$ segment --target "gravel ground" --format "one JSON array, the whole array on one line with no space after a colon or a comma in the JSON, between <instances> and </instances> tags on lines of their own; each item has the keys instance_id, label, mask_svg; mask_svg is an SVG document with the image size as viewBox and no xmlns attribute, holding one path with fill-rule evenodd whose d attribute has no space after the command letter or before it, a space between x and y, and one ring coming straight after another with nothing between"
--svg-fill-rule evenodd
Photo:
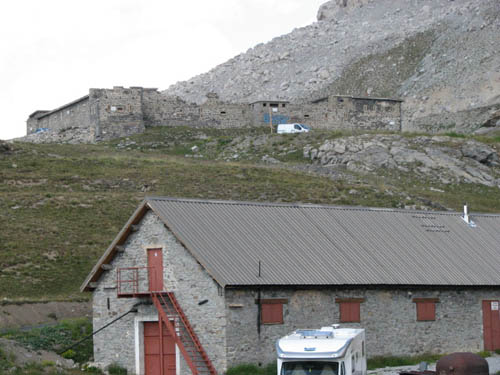
<instances>
[{"instance_id":1,"label":"gravel ground","mask_svg":"<svg viewBox=\"0 0 500 375\"><path fill-rule=\"evenodd\" d=\"M400 372L405 371L413 370L414 371L419 371L419 365L412 365L414 366L409 366L389 367L368 371L368 375L399 375ZM500 370L500 355L495 354L491 357L487 358L486 359L489 365L489 374L497 374ZM436 364L431 364L428 366L428 370L434 371Z\"/></svg>"}]
</instances>

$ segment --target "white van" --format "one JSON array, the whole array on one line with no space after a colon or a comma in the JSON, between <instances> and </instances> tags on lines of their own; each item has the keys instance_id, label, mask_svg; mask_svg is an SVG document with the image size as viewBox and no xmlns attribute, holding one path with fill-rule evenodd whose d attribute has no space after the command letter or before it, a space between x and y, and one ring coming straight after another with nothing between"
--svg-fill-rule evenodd
<instances>
[{"instance_id":1,"label":"white van","mask_svg":"<svg viewBox=\"0 0 500 375\"><path fill-rule=\"evenodd\" d=\"M277 127L277 132L278 134L287 133L294 133L309 132L311 128L306 125L302 124L295 123L293 124L279 124Z\"/></svg>"},{"instance_id":2,"label":"white van","mask_svg":"<svg viewBox=\"0 0 500 375\"><path fill-rule=\"evenodd\" d=\"M336 325L329 327L323 327L318 330L298 330L278 340L276 344L277 354L277 375L349 375L367 375L367 368L365 346L365 329L340 328Z\"/></svg>"}]
</instances>

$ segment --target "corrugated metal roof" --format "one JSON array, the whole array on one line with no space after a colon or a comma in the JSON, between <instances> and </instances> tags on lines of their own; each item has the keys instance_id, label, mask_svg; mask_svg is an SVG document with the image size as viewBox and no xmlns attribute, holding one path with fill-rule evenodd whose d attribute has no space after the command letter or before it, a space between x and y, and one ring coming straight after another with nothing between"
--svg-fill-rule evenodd
<instances>
[{"instance_id":1,"label":"corrugated metal roof","mask_svg":"<svg viewBox=\"0 0 500 375\"><path fill-rule=\"evenodd\" d=\"M241 202L148 198L147 203L194 256L221 285L465 285L500 285L500 215L472 215L477 227L473 228L464 222L459 213L397 210L289 204L269 204Z\"/></svg>"}]
</instances>

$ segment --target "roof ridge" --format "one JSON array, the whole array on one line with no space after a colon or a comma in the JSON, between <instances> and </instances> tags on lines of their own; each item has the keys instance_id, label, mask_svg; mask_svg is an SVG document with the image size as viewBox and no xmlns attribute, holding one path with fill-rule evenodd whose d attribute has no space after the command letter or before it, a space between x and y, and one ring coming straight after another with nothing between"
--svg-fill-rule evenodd
<instances>
[{"instance_id":1,"label":"roof ridge","mask_svg":"<svg viewBox=\"0 0 500 375\"><path fill-rule=\"evenodd\" d=\"M381 207L351 206L340 206L325 204L294 202L267 202L245 201L209 199L197 198L181 198L161 196L151 196L144 198L149 201L165 201L191 203L208 204L219 204L243 206L257 206L272 207L318 209L330 209L352 211L379 212L385 212L409 214L442 215L453 216L458 215L462 215L462 212L456 211L443 211L421 210L409 210L397 208ZM488 213L480 213L474 212L470 215L485 217L500 217L500 214Z\"/></svg>"}]
</instances>

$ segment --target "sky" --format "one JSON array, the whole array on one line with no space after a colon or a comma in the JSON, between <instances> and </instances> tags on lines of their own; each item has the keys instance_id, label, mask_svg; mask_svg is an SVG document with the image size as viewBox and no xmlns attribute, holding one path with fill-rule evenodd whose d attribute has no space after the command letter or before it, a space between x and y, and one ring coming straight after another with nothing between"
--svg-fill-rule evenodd
<instances>
[{"instance_id":1,"label":"sky","mask_svg":"<svg viewBox=\"0 0 500 375\"><path fill-rule=\"evenodd\" d=\"M155 87L162 90L175 83L205 72L256 45L316 21L317 8L327 0L90 0L17 0L3 2L0 6L0 107L2 114L0 125L0 139L12 139L26 134L26 118L36 110L51 110L87 94L89 88L111 88L115 86L132 86Z\"/></svg>"}]
</instances>

